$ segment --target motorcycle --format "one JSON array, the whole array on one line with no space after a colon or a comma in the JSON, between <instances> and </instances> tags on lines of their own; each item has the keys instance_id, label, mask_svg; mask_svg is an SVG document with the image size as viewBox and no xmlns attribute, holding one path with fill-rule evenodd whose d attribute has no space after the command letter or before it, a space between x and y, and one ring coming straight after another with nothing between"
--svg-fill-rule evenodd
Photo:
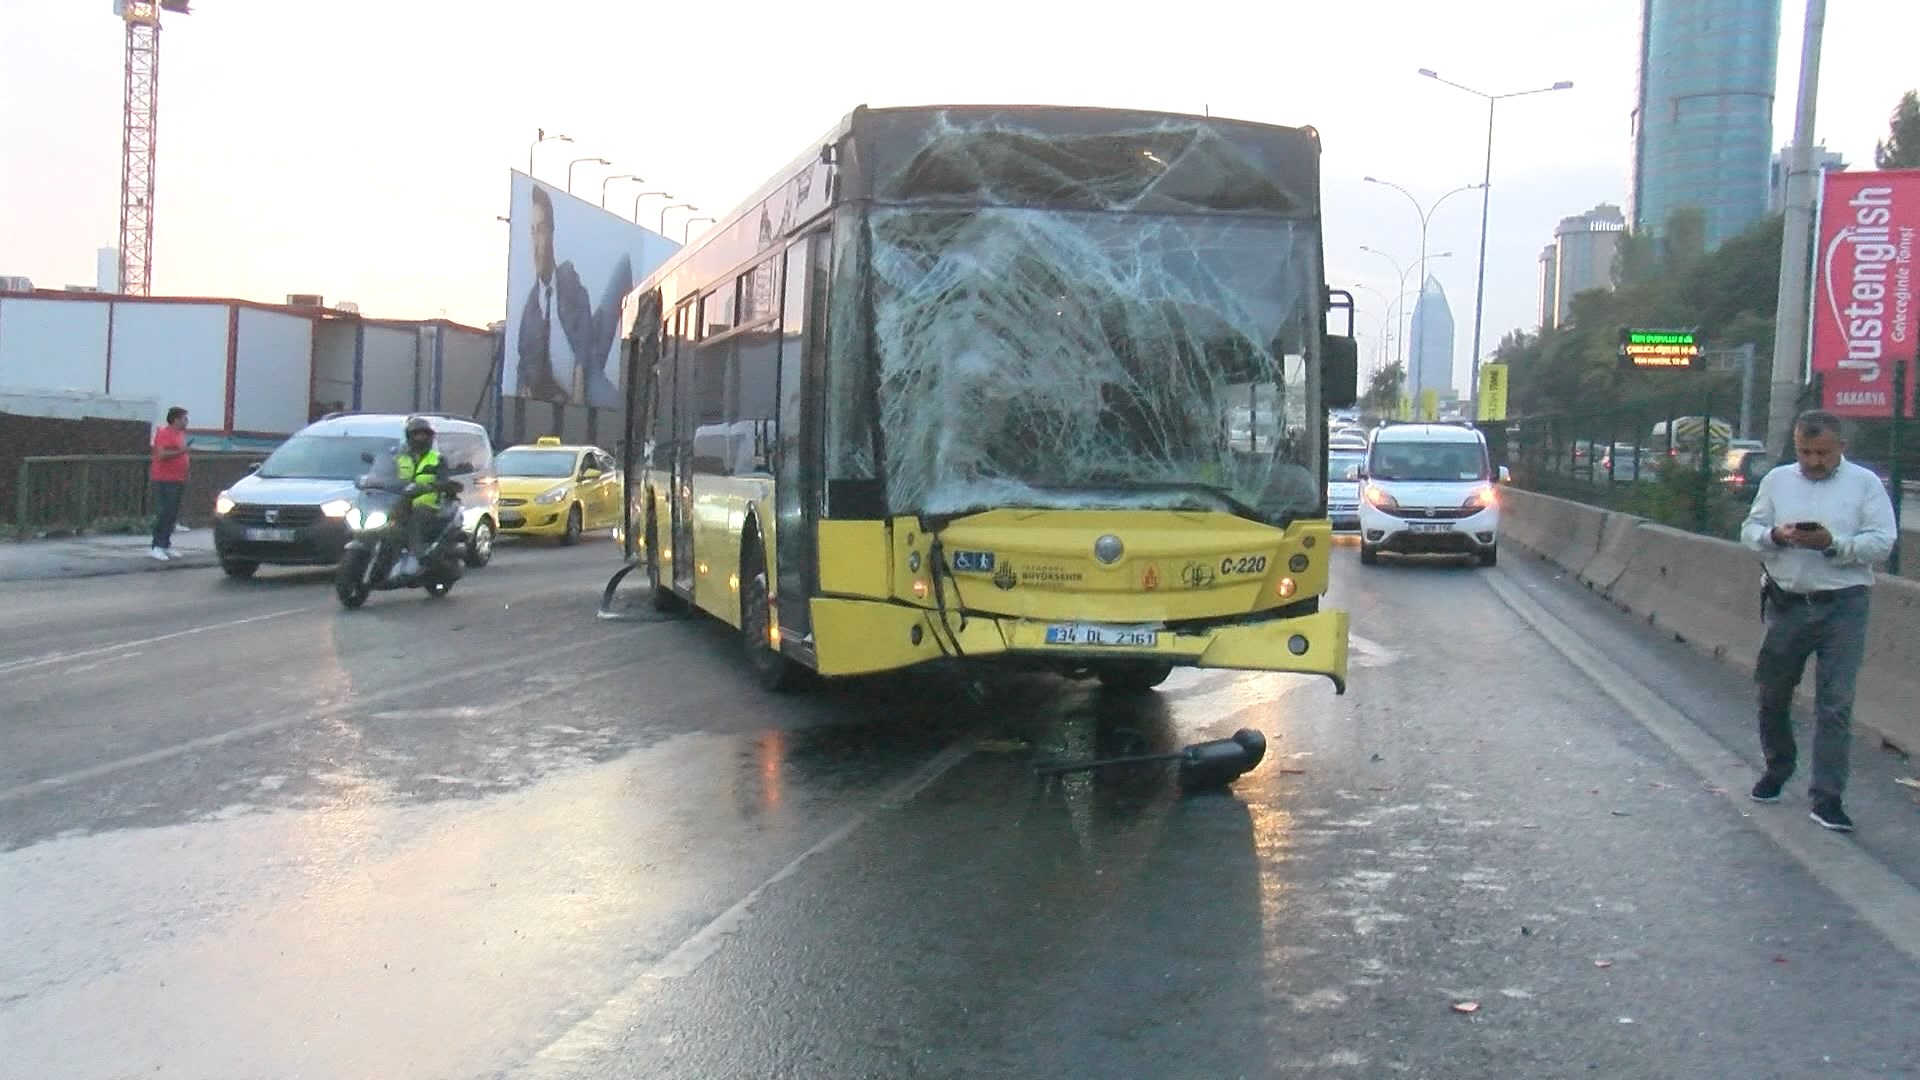
<instances>
[{"instance_id":1,"label":"motorcycle","mask_svg":"<svg viewBox=\"0 0 1920 1080\"><path fill-rule=\"evenodd\" d=\"M429 527L427 542L412 573L395 573L408 547L407 518L410 513L424 513L428 510L412 505L412 500L430 489L424 485L401 481L389 462L387 470L374 469L356 482L357 495L345 518L352 533L336 572L335 591L342 606L350 610L360 608L373 591L424 588L430 598L444 597L464 572L464 548L468 538L457 514L438 514ZM432 488L445 499L464 489L458 481L443 478ZM372 465L372 454L362 456Z\"/></svg>"}]
</instances>

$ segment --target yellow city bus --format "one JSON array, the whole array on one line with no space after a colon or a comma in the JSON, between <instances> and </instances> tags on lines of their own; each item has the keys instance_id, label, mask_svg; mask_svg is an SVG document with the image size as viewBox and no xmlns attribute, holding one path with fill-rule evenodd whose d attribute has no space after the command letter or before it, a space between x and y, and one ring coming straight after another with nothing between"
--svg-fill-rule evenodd
<instances>
[{"instance_id":1,"label":"yellow city bus","mask_svg":"<svg viewBox=\"0 0 1920 1080\"><path fill-rule=\"evenodd\" d=\"M1333 550L1325 494L1327 412L1357 399L1351 296L1325 286L1315 130L1120 109L993 106L856 109L752 197L639 285L623 302L628 561L644 566L657 607L699 609L738 629L760 682L780 689L808 670L829 676L882 672L946 658L1021 664L1088 676L1125 690L1155 687L1177 666L1317 673L1346 688L1348 614L1321 606ZM1344 334L1328 333L1328 310L1345 310Z\"/></svg>"}]
</instances>

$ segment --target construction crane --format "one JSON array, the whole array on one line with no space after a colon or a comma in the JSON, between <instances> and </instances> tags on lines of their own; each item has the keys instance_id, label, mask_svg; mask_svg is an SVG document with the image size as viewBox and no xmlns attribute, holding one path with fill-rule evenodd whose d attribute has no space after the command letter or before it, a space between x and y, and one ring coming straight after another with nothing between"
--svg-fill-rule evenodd
<instances>
[{"instance_id":1,"label":"construction crane","mask_svg":"<svg viewBox=\"0 0 1920 1080\"><path fill-rule=\"evenodd\" d=\"M115 0L114 12L124 23L126 35L119 257L120 261L120 292L130 295L150 296L153 227L160 19L163 11L189 15L190 0Z\"/></svg>"}]
</instances>

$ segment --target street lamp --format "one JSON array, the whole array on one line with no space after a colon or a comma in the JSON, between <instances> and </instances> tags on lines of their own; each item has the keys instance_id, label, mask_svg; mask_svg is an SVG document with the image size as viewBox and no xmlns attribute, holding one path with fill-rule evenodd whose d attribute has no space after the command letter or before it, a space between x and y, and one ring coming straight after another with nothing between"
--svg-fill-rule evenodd
<instances>
[{"instance_id":1,"label":"street lamp","mask_svg":"<svg viewBox=\"0 0 1920 1080\"><path fill-rule=\"evenodd\" d=\"M672 210L677 209L683 209L695 210L699 209L696 205L689 203L680 203L663 208L660 215L660 223L658 233L664 237L665 223L667 214Z\"/></svg>"},{"instance_id":2,"label":"street lamp","mask_svg":"<svg viewBox=\"0 0 1920 1080\"><path fill-rule=\"evenodd\" d=\"M660 197L671 199L677 197L669 193L662 191L644 191L635 196L632 218L634 222L638 224L639 203L649 197Z\"/></svg>"},{"instance_id":3,"label":"street lamp","mask_svg":"<svg viewBox=\"0 0 1920 1080\"><path fill-rule=\"evenodd\" d=\"M1363 282L1355 285L1356 289L1371 293L1379 297L1383 304L1383 316L1377 320L1381 328L1382 345L1377 351L1378 357L1371 370L1378 371L1394 358L1394 349L1399 337L1399 333L1395 315L1395 305L1399 303L1399 298L1391 297L1384 291Z\"/></svg>"},{"instance_id":4,"label":"street lamp","mask_svg":"<svg viewBox=\"0 0 1920 1080\"><path fill-rule=\"evenodd\" d=\"M608 185L614 180L629 179L638 182L645 183L644 179L636 174L618 174L603 178L601 191L600 204L602 209L606 209L607 189Z\"/></svg>"},{"instance_id":5,"label":"street lamp","mask_svg":"<svg viewBox=\"0 0 1920 1080\"><path fill-rule=\"evenodd\" d=\"M533 177L534 169L534 151L541 144L547 141L555 141L572 142L571 137L563 134L549 135L540 127L537 131L537 137L529 147L528 172L529 177Z\"/></svg>"},{"instance_id":6,"label":"street lamp","mask_svg":"<svg viewBox=\"0 0 1920 1080\"><path fill-rule=\"evenodd\" d=\"M705 222L712 223L716 221L716 218L703 216L690 218L683 224L683 245L689 242L691 226L696 222Z\"/></svg>"},{"instance_id":7,"label":"street lamp","mask_svg":"<svg viewBox=\"0 0 1920 1080\"><path fill-rule=\"evenodd\" d=\"M612 163L606 159L598 157L583 157L574 159L569 163L567 177L567 192L571 194L575 166L581 163L596 163L602 165L608 165Z\"/></svg>"},{"instance_id":8,"label":"street lamp","mask_svg":"<svg viewBox=\"0 0 1920 1080\"><path fill-rule=\"evenodd\" d=\"M1362 245L1359 250L1382 257L1392 265L1399 276L1399 312L1402 352L1399 358L1404 368L1407 362L1407 337L1404 324L1406 313L1404 302L1405 297L1412 294L1406 288L1407 277L1413 271L1421 267L1418 263L1403 269L1399 263L1390 255L1383 251ZM1426 255L1428 261L1441 258L1452 257L1451 251ZM1424 275L1421 286L1424 287Z\"/></svg>"},{"instance_id":9,"label":"street lamp","mask_svg":"<svg viewBox=\"0 0 1920 1080\"><path fill-rule=\"evenodd\" d=\"M1466 191L1481 189L1485 185L1467 185L1453 189L1435 199L1432 204L1424 208L1412 193L1400 185L1371 176L1365 176L1364 181L1399 191L1413 206L1420 221L1420 235L1419 288L1423 291L1427 275L1427 265L1429 258L1427 251L1428 234L1431 218L1443 202L1453 195ZM1417 370L1409 370L1409 384L1413 399L1417 402L1423 388ZM1448 356L1449 380L1452 376L1452 356ZM1419 365L1410 361L1410 367L1416 369Z\"/></svg>"},{"instance_id":10,"label":"street lamp","mask_svg":"<svg viewBox=\"0 0 1920 1080\"><path fill-rule=\"evenodd\" d=\"M1473 406L1473 418L1478 420L1478 374L1482 339L1484 286L1488 224L1490 209L1490 190L1484 196L1476 290L1472 351L1470 361L1470 401ZM1572 81L1563 80L1546 87L1500 94L1490 94L1441 77L1434 70L1421 68L1418 73L1422 76L1485 99L1488 105L1488 120L1485 169L1482 188L1490 188L1495 105L1500 100L1571 89Z\"/></svg>"}]
</instances>

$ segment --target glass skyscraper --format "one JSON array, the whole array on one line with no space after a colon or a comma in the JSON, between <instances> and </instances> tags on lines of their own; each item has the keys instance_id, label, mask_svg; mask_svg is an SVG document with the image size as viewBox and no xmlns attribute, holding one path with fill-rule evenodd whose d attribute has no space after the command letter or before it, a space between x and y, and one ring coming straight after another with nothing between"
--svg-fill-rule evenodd
<instances>
[{"instance_id":1,"label":"glass skyscraper","mask_svg":"<svg viewBox=\"0 0 1920 1080\"><path fill-rule=\"evenodd\" d=\"M1437 278L1429 275L1415 304L1409 335L1410 354L1407 390L1417 409L1422 391L1433 390L1443 400L1454 394L1454 346L1455 324L1445 292Z\"/></svg>"},{"instance_id":2,"label":"glass skyscraper","mask_svg":"<svg viewBox=\"0 0 1920 1080\"><path fill-rule=\"evenodd\" d=\"M1629 214L1635 232L1660 232L1675 209L1695 207L1704 213L1709 251L1747 228L1767 212L1781 0L1644 0L1637 103L1632 117L1633 167Z\"/></svg>"}]
</instances>

